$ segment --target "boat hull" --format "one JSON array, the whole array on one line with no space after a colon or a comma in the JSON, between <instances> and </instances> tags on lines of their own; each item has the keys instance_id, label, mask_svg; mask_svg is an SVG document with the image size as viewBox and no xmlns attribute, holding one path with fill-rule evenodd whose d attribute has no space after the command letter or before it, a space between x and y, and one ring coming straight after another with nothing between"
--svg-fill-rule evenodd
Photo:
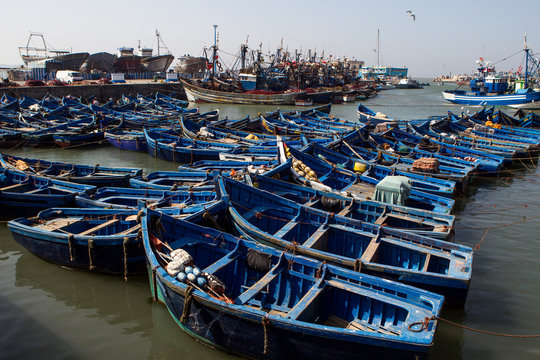
<instances>
[{"instance_id":1,"label":"boat hull","mask_svg":"<svg viewBox=\"0 0 540 360\"><path fill-rule=\"evenodd\" d=\"M338 358L348 359L355 358L361 353L364 358L397 359L427 359L427 348L415 347L408 344L402 344L403 349L380 346L379 341L366 337L363 342L351 342L336 336L335 340L328 337L317 336L307 329L288 327L270 322L266 341L268 345L267 354L264 353L265 341L265 332L260 320L256 317L243 317L239 314L221 308L217 308L199 298L190 302L189 318L183 324L181 320L185 302L185 296L184 292L170 286L161 279L160 274L155 275L153 285L162 296L169 312L178 326L188 334L204 344L218 349L252 358L279 359L293 358L311 360L315 358L334 360ZM152 279L151 270L149 270Z\"/></svg>"},{"instance_id":2,"label":"boat hull","mask_svg":"<svg viewBox=\"0 0 540 360\"><path fill-rule=\"evenodd\" d=\"M481 106L486 105L512 105L525 104L540 101L540 92L534 92L522 94L501 95L485 96L468 95L467 93L463 92L464 93L453 91L446 91L442 93L445 100L458 104L471 105L477 105Z\"/></svg>"},{"instance_id":3,"label":"boat hull","mask_svg":"<svg viewBox=\"0 0 540 360\"><path fill-rule=\"evenodd\" d=\"M145 67L148 72L166 72L169 67L174 59L174 55L161 55L157 56L153 56L148 58L143 58L140 63Z\"/></svg>"},{"instance_id":4,"label":"boat hull","mask_svg":"<svg viewBox=\"0 0 540 360\"><path fill-rule=\"evenodd\" d=\"M40 234L25 234L12 232L12 236L16 242L38 257L48 262L70 268L82 270L90 270L90 264L88 240L81 240L75 239L72 246L73 260L70 260L70 252L67 238L61 239ZM95 239L92 251L92 270L96 272L112 274L124 274L124 251L123 249L124 237L120 235L116 240L100 243ZM125 255L128 261L127 273L132 274L137 274L144 273L145 265L144 254L144 250L140 242L134 238L129 240Z\"/></svg>"},{"instance_id":5,"label":"boat hull","mask_svg":"<svg viewBox=\"0 0 540 360\"><path fill-rule=\"evenodd\" d=\"M143 133L122 134L108 133L106 132L104 135L105 139L111 144L117 148L123 150L147 152L147 147L146 140Z\"/></svg>"},{"instance_id":6,"label":"boat hull","mask_svg":"<svg viewBox=\"0 0 540 360\"><path fill-rule=\"evenodd\" d=\"M250 104L283 105L294 104L299 95L305 95L305 92L286 93L266 95L225 92L206 89L193 85L185 81L180 80L184 88L188 100L193 102L202 101L214 103Z\"/></svg>"}]
</instances>

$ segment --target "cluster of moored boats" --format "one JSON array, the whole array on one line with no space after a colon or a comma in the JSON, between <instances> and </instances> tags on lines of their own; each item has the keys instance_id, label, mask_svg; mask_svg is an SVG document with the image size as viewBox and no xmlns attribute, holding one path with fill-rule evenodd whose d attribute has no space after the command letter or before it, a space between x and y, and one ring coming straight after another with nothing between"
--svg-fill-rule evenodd
<instances>
[{"instance_id":1,"label":"cluster of moored boats","mask_svg":"<svg viewBox=\"0 0 540 360\"><path fill-rule=\"evenodd\" d=\"M122 101L99 104L79 99L14 99L4 96L0 102L1 146L62 144L85 145L107 140L119 149L146 152L151 156L180 164L178 170L144 173L142 169L61 163L2 154L0 158L0 212L17 242L42 259L66 267L127 276L148 272L153 300L163 302L180 327L195 338L220 349L255 358L325 358L346 357L413 358L425 356L432 343L443 304L464 304L471 280L473 249L454 243L454 194L462 192L476 175L493 175L515 162L536 157L540 148L540 131L526 126L537 121L531 117L520 120L488 108L470 116L451 114L419 121L398 121L360 106L358 122L330 116L330 105L303 111L275 111L239 120L219 119L219 111L204 113L186 109L187 103L158 93L153 97L123 97ZM76 137L92 133L95 137Z\"/></svg>"}]
</instances>

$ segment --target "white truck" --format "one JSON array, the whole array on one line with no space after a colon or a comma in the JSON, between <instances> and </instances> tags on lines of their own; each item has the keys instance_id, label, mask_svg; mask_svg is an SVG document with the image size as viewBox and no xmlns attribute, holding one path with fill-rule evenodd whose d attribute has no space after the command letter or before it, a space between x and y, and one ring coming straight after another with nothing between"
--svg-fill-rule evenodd
<instances>
[{"instance_id":1,"label":"white truck","mask_svg":"<svg viewBox=\"0 0 540 360\"><path fill-rule=\"evenodd\" d=\"M56 72L56 79L68 84L71 84L77 81L82 81L83 77L81 73L79 72L67 70L61 70Z\"/></svg>"}]
</instances>

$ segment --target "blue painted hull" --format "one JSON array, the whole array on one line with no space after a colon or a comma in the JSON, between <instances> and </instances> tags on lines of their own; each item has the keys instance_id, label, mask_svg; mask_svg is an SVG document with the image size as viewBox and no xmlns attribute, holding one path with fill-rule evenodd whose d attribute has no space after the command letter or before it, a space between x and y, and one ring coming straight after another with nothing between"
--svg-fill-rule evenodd
<instances>
[{"instance_id":1,"label":"blue painted hull","mask_svg":"<svg viewBox=\"0 0 540 360\"><path fill-rule=\"evenodd\" d=\"M366 338L364 342L348 342L345 335L340 339L332 339L311 333L298 327L294 329L276 325L270 325L268 340L269 345L268 354L264 354L264 329L258 317L242 317L231 311L226 311L209 303L198 300L191 303L191 314L185 323L180 323L186 295L167 285L158 275L156 283L163 296L169 313L180 328L192 337L206 345L228 352L251 358L275 359L280 360L293 358L298 360L329 359L327 360L359 358L360 353L362 358L371 359L427 359L427 349L416 348L403 344L401 349L386 347L380 342Z\"/></svg>"},{"instance_id":2,"label":"blue painted hull","mask_svg":"<svg viewBox=\"0 0 540 360\"><path fill-rule=\"evenodd\" d=\"M36 195L32 195L4 192L0 192L0 219L13 219L19 217L29 217L37 215L41 211L53 207L66 207L73 206L74 204L76 193L66 194Z\"/></svg>"},{"instance_id":3,"label":"blue painted hull","mask_svg":"<svg viewBox=\"0 0 540 360\"><path fill-rule=\"evenodd\" d=\"M471 105L514 105L540 101L540 92L534 92L523 94L496 95L490 96L470 95L463 91L447 91L443 93L445 100L458 104Z\"/></svg>"},{"instance_id":4,"label":"blue painted hull","mask_svg":"<svg viewBox=\"0 0 540 360\"><path fill-rule=\"evenodd\" d=\"M136 211L89 209L53 209L41 212L36 219L18 218L7 223L15 241L43 260L65 267L111 274L126 274L143 273L145 268L144 248L137 234L138 226L136 221L127 218L136 215ZM94 232L87 232L94 227Z\"/></svg>"},{"instance_id":5,"label":"blue painted hull","mask_svg":"<svg viewBox=\"0 0 540 360\"><path fill-rule=\"evenodd\" d=\"M249 358L280 359L319 359L354 358L407 359L424 358L433 341L434 325L417 334L408 329L410 324L440 311L442 297L425 291L367 275L353 272L307 258L276 250L208 228L202 227L146 210L142 221L144 246L146 253L151 292L154 300L164 302L175 322L188 334L204 344ZM230 300L219 298L206 287L197 287L178 281L175 275L170 275L165 271L166 263L155 252L157 235L173 249L183 249L193 256L193 263L217 277L226 285L225 293ZM249 254L254 252L268 259L268 269L250 266ZM346 325L351 321L362 327L353 328ZM335 318L344 320L345 324L336 322ZM156 228L158 218L162 231ZM159 251L170 252L164 248Z\"/></svg>"},{"instance_id":6,"label":"blue painted hull","mask_svg":"<svg viewBox=\"0 0 540 360\"><path fill-rule=\"evenodd\" d=\"M71 261L67 238L63 240L48 237L41 235L31 236L27 234L12 233L14 240L29 251L38 257L48 262L70 268L82 270L90 270L90 265L88 245L88 241L76 241L72 248L72 252L75 256ZM115 240L100 244L97 240L92 250L92 263L93 267L92 271L110 274L124 274L124 266L123 236ZM145 268L144 251L142 245L139 240L131 239L126 249L126 254L128 261L128 274L137 274L144 273Z\"/></svg>"},{"instance_id":7,"label":"blue painted hull","mask_svg":"<svg viewBox=\"0 0 540 360\"><path fill-rule=\"evenodd\" d=\"M104 136L107 141L111 144L117 148L123 150L134 151L147 152L147 146L145 138L143 133L137 134L138 133L128 134L123 134L105 133Z\"/></svg>"}]
</instances>

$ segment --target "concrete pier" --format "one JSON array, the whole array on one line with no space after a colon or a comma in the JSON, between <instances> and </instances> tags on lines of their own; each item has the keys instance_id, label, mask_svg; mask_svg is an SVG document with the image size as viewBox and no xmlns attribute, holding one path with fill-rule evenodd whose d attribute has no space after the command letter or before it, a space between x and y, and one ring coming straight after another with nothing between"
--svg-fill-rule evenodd
<instances>
[{"instance_id":1,"label":"concrete pier","mask_svg":"<svg viewBox=\"0 0 540 360\"><path fill-rule=\"evenodd\" d=\"M22 86L18 87L0 88L0 94L4 93L10 96L15 97L28 96L39 100L48 94L57 97L63 97L69 95L76 97L83 97L87 98L93 95L99 102L106 102L109 98L118 99L123 95L134 95L138 94L145 95L150 95L156 92L161 92L166 95L175 93L175 98L186 99L182 86L178 83L168 83L138 82L134 83L99 85L85 85L55 86L46 86L30 87Z\"/></svg>"}]
</instances>

